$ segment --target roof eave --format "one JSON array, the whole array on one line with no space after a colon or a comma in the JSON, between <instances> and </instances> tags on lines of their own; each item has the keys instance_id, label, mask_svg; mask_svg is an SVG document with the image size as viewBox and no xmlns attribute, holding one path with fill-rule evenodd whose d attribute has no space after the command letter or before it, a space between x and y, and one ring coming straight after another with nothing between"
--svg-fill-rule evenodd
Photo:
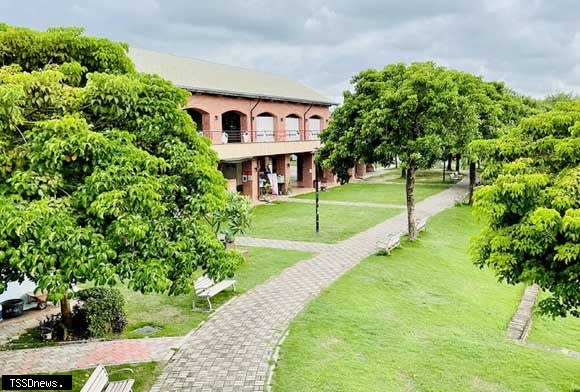
<instances>
[{"instance_id":1,"label":"roof eave","mask_svg":"<svg viewBox=\"0 0 580 392\"><path fill-rule=\"evenodd\" d=\"M191 92L204 93L218 95L241 97L247 98L260 99L265 99L279 101L296 102L298 103L313 104L325 106L334 106L339 105L339 103L330 101L316 100L305 99L270 95L260 94L256 94L222 90L212 89L207 89L201 88L182 85L177 85L177 87L187 90Z\"/></svg>"}]
</instances>

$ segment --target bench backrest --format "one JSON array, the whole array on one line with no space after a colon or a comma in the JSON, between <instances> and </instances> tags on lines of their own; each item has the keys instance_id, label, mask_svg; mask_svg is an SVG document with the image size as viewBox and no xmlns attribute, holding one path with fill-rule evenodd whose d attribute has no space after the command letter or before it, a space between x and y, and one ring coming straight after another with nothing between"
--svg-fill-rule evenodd
<instances>
[{"instance_id":1,"label":"bench backrest","mask_svg":"<svg viewBox=\"0 0 580 392\"><path fill-rule=\"evenodd\" d=\"M427 220L428 219L421 219L417 224L417 231L422 231L426 228Z\"/></svg>"},{"instance_id":2,"label":"bench backrest","mask_svg":"<svg viewBox=\"0 0 580 392\"><path fill-rule=\"evenodd\" d=\"M194 282L194 285L195 293L198 294L201 292L206 290L211 287L215 285L215 283L212 279L205 275L203 275Z\"/></svg>"},{"instance_id":3,"label":"bench backrest","mask_svg":"<svg viewBox=\"0 0 580 392\"><path fill-rule=\"evenodd\" d=\"M108 384L108 374L104 366L98 365L93 372L81 390L81 392L102 392Z\"/></svg>"}]
</instances>

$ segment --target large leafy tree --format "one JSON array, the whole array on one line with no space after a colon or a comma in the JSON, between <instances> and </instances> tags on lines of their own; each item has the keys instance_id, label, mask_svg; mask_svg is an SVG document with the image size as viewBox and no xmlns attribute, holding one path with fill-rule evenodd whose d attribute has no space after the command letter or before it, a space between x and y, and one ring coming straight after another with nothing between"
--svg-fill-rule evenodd
<instances>
[{"instance_id":1,"label":"large leafy tree","mask_svg":"<svg viewBox=\"0 0 580 392\"><path fill-rule=\"evenodd\" d=\"M332 119L327 130L322 136L323 146L320 152L320 159L338 175L342 182L349 181L348 169L358 161L389 164L399 157L406 172L406 185L409 239L414 240L416 236L416 224L414 194L415 173L417 169L430 167L442 156L444 147L456 128L473 128L477 126L477 113L471 101L461 94L454 73L432 63L423 63L387 65L383 70L369 70L361 72L353 78L354 92L345 92L343 105L333 112Z\"/></svg>"},{"instance_id":2,"label":"large leafy tree","mask_svg":"<svg viewBox=\"0 0 580 392\"><path fill-rule=\"evenodd\" d=\"M556 316L564 316L569 313L580 317L580 102L574 101L555 103L551 111L538 114L522 120L520 124L494 140L472 142L472 150L477 152L484 165L483 177L487 184L476 191L474 204L478 213L485 218L486 225L481 234L473 244L473 257L478 265L491 267L501 279L513 284L522 282L527 284L536 283L553 294L539 303L541 311Z\"/></svg>"},{"instance_id":3,"label":"large leafy tree","mask_svg":"<svg viewBox=\"0 0 580 392\"><path fill-rule=\"evenodd\" d=\"M189 289L193 272L200 269L217 279L231 275L241 259L239 254L222 246L205 217L214 215L223 216L228 207L224 180L217 168L218 159L207 139L198 136L190 118L181 108L186 100L186 93L157 76L136 73L123 45L82 35L79 29L52 29L42 32L0 25L0 223L0 292L7 282L29 278L37 282L39 290L48 290L53 299L60 300L64 320L70 324L70 309L67 296L72 285L89 281L102 285L111 285L121 278L133 289L145 292L183 293Z\"/></svg>"},{"instance_id":4,"label":"large leafy tree","mask_svg":"<svg viewBox=\"0 0 580 392\"><path fill-rule=\"evenodd\" d=\"M448 138L448 154L464 160L469 166L469 203L472 204L476 180L477 151L471 151L470 143L475 140L496 138L506 127L512 127L517 125L521 119L536 112L534 100L521 96L509 89L501 82L485 82L480 77L464 72L455 71L454 76L459 88L460 95L472 104L464 106L474 110L477 117L477 126L471 126L472 113L465 111L458 114L457 122L458 124ZM464 120L468 123L463 124Z\"/></svg>"}]
</instances>

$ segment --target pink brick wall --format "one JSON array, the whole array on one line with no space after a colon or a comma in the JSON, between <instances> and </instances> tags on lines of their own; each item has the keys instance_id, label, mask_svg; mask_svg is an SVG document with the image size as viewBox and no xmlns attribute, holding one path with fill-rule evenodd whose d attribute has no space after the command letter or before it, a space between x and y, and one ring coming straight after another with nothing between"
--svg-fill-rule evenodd
<instances>
[{"instance_id":1,"label":"pink brick wall","mask_svg":"<svg viewBox=\"0 0 580 392\"><path fill-rule=\"evenodd\" d=\"M283 141L285 137L285 121L280 120L291 114L298 115L302 141L311 137L304 129L308 129L308 118L318 115L321 119L321 130L326 128L330 115L329 108L325 106L296 103L263 100L195 93L188 98L186 108L200 110L203 115L203 125L210 128L204 130L205 135L210 137L215 145L222 143L221 137L222 123L221 113L233 110L243 113L241 124L241 129L250 131L251 137L255 142L256 121L255 117L264 112L270 113L275 117L274 126L276 141ZM306 113L306 122L304 118Z\"/></svg>"}]
</instances>

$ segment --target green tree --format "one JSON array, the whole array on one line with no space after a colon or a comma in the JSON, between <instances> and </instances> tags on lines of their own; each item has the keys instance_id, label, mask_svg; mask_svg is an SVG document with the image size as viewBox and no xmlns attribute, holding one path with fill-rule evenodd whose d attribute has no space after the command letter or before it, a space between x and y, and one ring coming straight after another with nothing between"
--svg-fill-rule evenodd
<instances>
[{"instance_id":1,"label":"green tree","mask_svg":"<svg viewBox=\"0 0 580 392\"><path fill-rule=\"evenodd\" d=\"M228 243L233 243L236 236L243 234L249 229L251 221L251 203L249 198L236 192L228 192L226 208L218 210L205 216L206 220L218 237L222 238Z\"/></svg>"},{"instance_id":2,"label":"green tree","mask_svg":"<svg viewBox=\"0 0 580 392\"><path fill-rule=\"evenodd\" d=\"M539 107L547 111L551 110L559 103L572 101L576 101L580 100L580 97L574 94L570 93L557 93L548 96L541 100L538 104Z\"/></svg>"},{"instance_id":3,"label":"green tree","mask_svg":"<svg viewBox=\"0 0 580 392\"><path fill-rule=\"evenodd\" d=\"M476 191L474 204L477 212L484 218L486 225L481 234L473 243L473 255L476 265L491 267L501 279L513 284L522 283L530 284L535 283L552 293L551 297L540 302L541 311L553 316L580 315L580 102L567 101L555 104L553 110L523 119L517 127L513 128L495 140L474 141L470 149L477 152L485 167L482 174L487 184Z\"/></svg>"},{"instance_id":4,"label":"green tree","mask_svg":"<svg viewBox=\"0 0 580 392\"><path fill-rule=\"evenodd\" d=\"M194 124L182 109L188 94L160 77L136 73L126 53L126 46L106 40L82 36L80 29L52 29L42 32L0 25L0 278L0 293L8 282L28 277L36 282L39 290L48 290L52 299L61 301L62 317L70 327L71 314L68 296L72 285L89 281L99 285L112 285L124 279L131 288L144 292L182 293L190 289L193 271L200 269L217 279L231 276L242 258L238 253L223 247L204 217L228 209L224 178L217 169L218 158L211 148L208 140L197 135Z\"/></svg>"},{"instance_id":5,"label":"green tree","mask_svg":"<svg viewBox=\"0 0 580 392\"><path fill-rule=\"evenodd\" d=\"M469 204L473 204L473 196L476 180L477 151L471 151L469 147L471 142L475 140L496 138L504 128L516 126L522 118L537 112L535 102L526 97L522 97L506 87L502 82L485 82L480 77L464 72L454 71L455 79L459 87L459 92L461 96L472 104L471 109L475 111L478 120L475 127L471 121L473 114L465 111L458 114L457 125L450 134L448 145L449 154L465 161L469 167ZM467 115L467 122L463 119Z\"/></svg>"},{"instance_id":6,"label":"green tree","mask_svg":"<svg viewBox=\"0 0 580 392\"><path fill-rule=\"evenodd\" d=\"M391 164L397 156L406 170L406 186L409 239L416 239L416 224L414 194L415 175L416 169L429 168L443 155L443 149L452 129L459 127L476 127L477 117L472 103L461 94L453 73L432 63L428 63L400 64L387 65L383 70L369 70L361 72L353 78L354 93L345 92L343 105L334 111L327 131L322 134L323 146L320 151L320 160L345 182L349 179L348 170L358 161Z\"/></svg>"}]
</instances>

